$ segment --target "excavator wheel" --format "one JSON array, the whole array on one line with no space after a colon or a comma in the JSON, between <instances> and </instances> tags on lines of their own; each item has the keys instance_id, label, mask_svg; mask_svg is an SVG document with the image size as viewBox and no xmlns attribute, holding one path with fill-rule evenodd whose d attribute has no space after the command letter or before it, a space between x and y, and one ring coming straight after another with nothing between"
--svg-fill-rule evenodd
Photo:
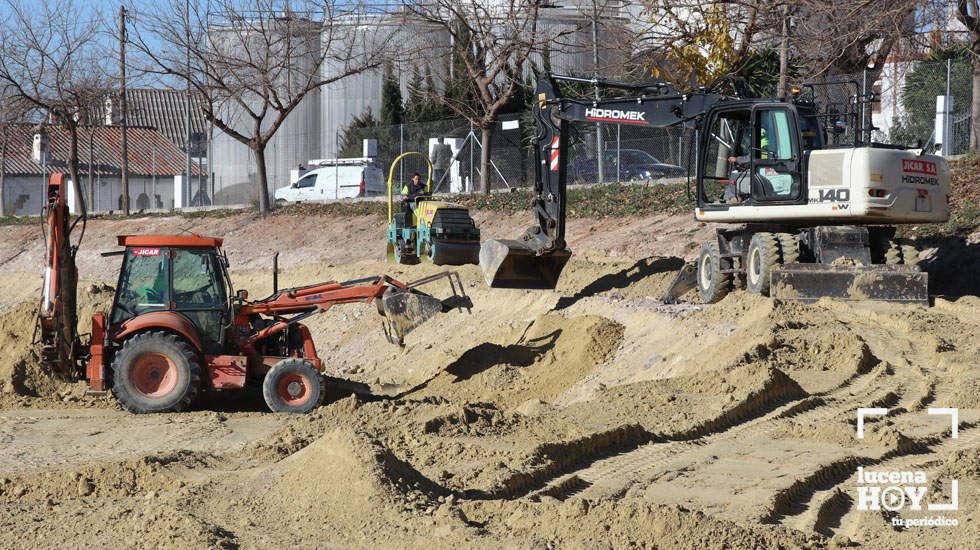
<instances>
[{"instance_id":1,"label":"excavator wheel","mask_svg":"<svg viewBox=\"0 0 980 550\"><path fill-rule=\"evenodd\" d=\"M290 358L277 362L266 374L263 383L263 396L267 405L272 412L307 413L319 406L325 393L324 377L307 362L299 358Z\"/></svg>"},{"instance_id":2,"label":"excavator wheel","mask_svg":"<svg viewBox=\"0 0 980 550\"><path fill-rule=\"evenodd\" d=\"M697 264L697 286L702 303L714 303L719 301L729 293L732 283L732 273L722 273L723 267L718 242L705 242L702 247Z\"/></svg>"},{"instance_id":3,"label":"excavator wheel","mask_svg":"<svg viewBox=\"0 0 980 550\"><path fill-rule=\"evenodd\" d=\"M761 232L753 235L750 241L747 252L747 259L745 268L747 277L747 288L751 292L768 296L770 289L770 278L773 267L782 262L780 251L780 241L774 233Z\"/></svg>"},{"instance_id":4,"label":"excavator wheel","mask_svg":"<svg viewBox=\"0 0 980 550\"><path fill-rule=\"evenodd\" d=\"M121 348L115 355L111 366L113 381L112 392L124 409L132 413L149 413L176 412L186 410L199 390L201 365L197 353L182 338L167 332L152 331L135 335L124 342Z\"/></svg>"},{"instance_id":5,"label":"excavator wheel","mask_svg":"<svg viewBox=\"0 0 980 550\"><path fill-rule=\"evenodd\" d=\"M903 265L918 266L919 260L919 252L915 245L906 242L902 242L901 247Z\"/></svg>"},{"instance_id":6,"label":"excavator wheel","mask_svg":"<svg viewBox=\"0 0 980 550\"><path fill-rule=\"evenodd\" d=\"M780 247L781 259L783 264L796 263L799 261L800 252L799 241L796 235L788 233L777 233L776 236Z\"/></svg>"},{"instance_id":7,"label":"excavator wheel","mask_svg":"<svg viewBox=\"0 0 980 550\"><path fill-rule=\"evenodd\" d=\"M884 253L884 263L888 265L904 265L917 266L919 261L919 254L917 248L913 245L902 239L893 239L888 241Z\"/></svg>"}]
</instances>

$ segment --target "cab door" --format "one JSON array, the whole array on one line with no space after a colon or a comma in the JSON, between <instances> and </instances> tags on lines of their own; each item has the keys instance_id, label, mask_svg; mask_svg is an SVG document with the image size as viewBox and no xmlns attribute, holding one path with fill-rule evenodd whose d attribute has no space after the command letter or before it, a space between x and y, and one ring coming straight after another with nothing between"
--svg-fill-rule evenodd
<instances>
[{"instance_id":1,"label":"cab door","mask_svg":"<svg viewBox=\"0 0 980 550\"><path fill-rule=\"evenodd\" d=\"M312 200L316 198L314 194L316 190L317 182L317 173L316 172L305 175L296 182L294 200L299 202Z\"/></svg>"},{"instance_id":2,"label":"cab door","mask_svg":"<svg viewBox=\"0 0 980 550\"><path fill-rule=\"evenodd\" d=\"M752 125L751 198L753 202L761 204L778 203L795 203L805 196L803 186L802 156L798 120L795 108L784 103L756 104L752 110Z\"/></svg>"},{"instance_id":3,"label":"cab door","mask_svg":"<svg viewBox=\"0 0 980 550\"><path fill-rule=\"evenodd\" d=\"M805 200L799 128L795 108L789 104L773 102L745 102L730 104L710 112L706 118L707 122L700 129L697 180L698 207L709 210L737 208L741 206L796 203Z\"/></svg>"},{"instance_id":4,"label":"cab door","mask_svg":"<svg viewBox=\"0 0 980 550\"><path fill-rule=\"evenodd\" d=\"M186 317L199 329L205 350L209 353L222 353L224 348L225 328L230 322L229 302L224 274L219 258L214 249L173 248L171 252L171 267L172 279L171 292L173 309Z\"/></svg>"}]
</instances>

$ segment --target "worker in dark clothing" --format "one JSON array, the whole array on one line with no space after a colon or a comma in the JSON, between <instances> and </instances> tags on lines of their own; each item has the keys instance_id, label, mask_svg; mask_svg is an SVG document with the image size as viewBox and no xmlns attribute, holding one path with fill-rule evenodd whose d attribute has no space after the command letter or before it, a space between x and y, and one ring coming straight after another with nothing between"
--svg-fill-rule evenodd
<instances>
[{"instance_id":1,"label":"worker in dark clothing","mask_svg":"<svg viewBox=\"0 0 980 550\"><path fill-rule=\"evenodd\" d=\"M427 194L426 185L422 182L420 174L417 172L413 174L411 182L403 186L402 191L403 198L402 199L405 211L405 222L406 226L410 226L414 225L412 216L415 203L417 197Z\"/></svg>"}]
</instances>

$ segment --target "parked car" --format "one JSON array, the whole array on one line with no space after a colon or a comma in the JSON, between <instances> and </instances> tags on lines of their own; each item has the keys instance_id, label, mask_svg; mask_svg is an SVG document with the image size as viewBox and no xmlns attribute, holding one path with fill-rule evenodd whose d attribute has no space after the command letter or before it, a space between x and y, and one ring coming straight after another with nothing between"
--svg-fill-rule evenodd
<instances>
[{"instance_id":1,"label":"parked car","mask_svg":"<svg viewBox=\"0 0 980 550\"><path fill-rule=\"evenodd\" d=\"M637 180L650 181L663 178L680 177L686 175L686 170L680 166L664 163L643 150L633 149L620 149L617 154L617 150L608 150L604 152L603 161L603 180L607 182L617 181L633 181ZM572 180L581 183L593 183L598 181L598 172L596 158L582 158L572 164L571 172ZM616 169L618 161L619 171L618 178Z\"/></svg>"},{"instance_id":2,"label":"parked car","mask_svg":"<svg viewBox=\"0 0 980 550\"><path fill-rule=\"evenodd\" d=\"M288 203L318 201L386 195L386 185L383 172L368 159L326 159L309 162L316 168L300 171L297 178L290 186L277 189L274 194L275 201L281 204Z\"/></svg>"}]
</instances>

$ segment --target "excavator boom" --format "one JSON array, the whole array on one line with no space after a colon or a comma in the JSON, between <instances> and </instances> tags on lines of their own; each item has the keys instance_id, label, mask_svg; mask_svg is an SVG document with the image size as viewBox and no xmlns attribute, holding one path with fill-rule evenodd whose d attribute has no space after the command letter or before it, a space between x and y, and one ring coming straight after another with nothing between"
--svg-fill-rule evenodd
<instances>
[{"instance_id":1,"label":"excavator boom","mask_svg":"<svg viewBox=\"0 0 980 550\"><path fill-rule=\"evenodd\" d=\"M685 124L702 115L715 103L728 97L704 88L689 92L680 92L666 83L634 84L557 75L542 75L537 82L534 115L536 123L535 150L536 165L532 204L535 223L516 240L490 240L483 243L479 254L480 266L490 287L553 289L571 255L565 240L569 122L609 123L651 127L664 127ZM562 97L558 82L588 83L600 88L631 92L632 97L582 101Z\"/></svg>"}]
</instances>

